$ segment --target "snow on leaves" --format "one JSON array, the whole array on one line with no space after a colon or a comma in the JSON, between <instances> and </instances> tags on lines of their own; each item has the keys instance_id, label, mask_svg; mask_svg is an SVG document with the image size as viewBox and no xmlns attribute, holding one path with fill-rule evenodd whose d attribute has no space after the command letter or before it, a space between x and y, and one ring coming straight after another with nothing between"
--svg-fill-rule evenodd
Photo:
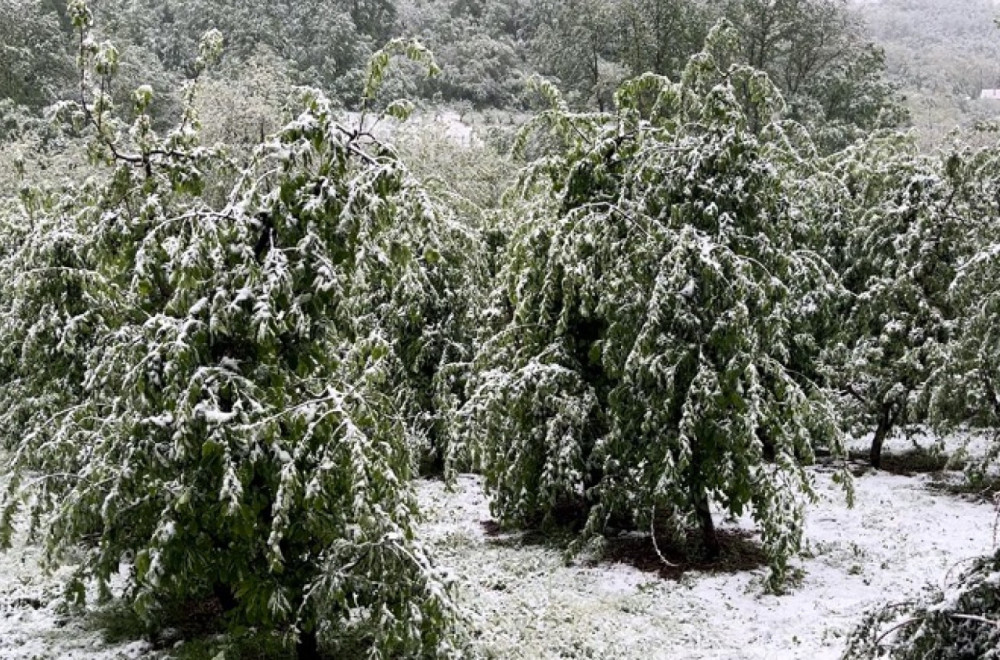
<instances>
[{"instance_id":1,"label":"snow on leaves","mask_svg":"<svg viewBox=\"0 0 1000 660\"><path fill-rule=\"evenodd\" d=\"M788 367L812 316L839 287L824 260L795 241L813 218L789 182L809 174L783 125L774 122L755 132L753 122L769 118L781 102L765 79L741 67L723 69L709 51L693 59L680 84L649 75L626 84L618 93L619 111L613 115L573 115L557 103L542 117L565 148L530 165L521 184L524 194L499 287L506 319L479 352L470 398L463 411L493 496L493 510L503 521L522 524L548 521L568 508L584 507L588 533L601 532L610 521L630 521L644 529L659 511L681 526L699 522L712 544L711 500L737 515L750 510L759 524L778 581L801 539L802 499L812 492L802 463L810 461L814 442L841 448L830 409L815 384ZM724 30L712 38L724 42Z\"/></svg>"},{"instance_id":2,"label":"snow on leaves","mask_svg":"<svg viewBox=\"0 0 1000 660\"><path fill-rule=\"evenodd\" d=\"M221 592L235 595L234 621L309 635L365 635L376 657L446 653L452 643L445 634L456 614L447 585L414 537L415 501L410 487L419 414L430 405L421 385L430 388L438 367L451 359L473 281L458 265L476 259L476 237L414 183L393 152L366 134L339 125L327 99L312 92L303 99L303 113L258 150L221 205L193 182L228 164L193 143L142 131L106 144L115 166L108 182L23 204L21 214L4 221L2 367L11 376L2 391L4 438L14 451L13 476L3 497L2 539L8 541L15 514L25 506L53 561L82 543L84 554L76 579L96 578L104 591L122 561L134 561L125 596L151 621L163 603ZM115 127L96 127L99 141Z\"/></svg>"}]
</instances>

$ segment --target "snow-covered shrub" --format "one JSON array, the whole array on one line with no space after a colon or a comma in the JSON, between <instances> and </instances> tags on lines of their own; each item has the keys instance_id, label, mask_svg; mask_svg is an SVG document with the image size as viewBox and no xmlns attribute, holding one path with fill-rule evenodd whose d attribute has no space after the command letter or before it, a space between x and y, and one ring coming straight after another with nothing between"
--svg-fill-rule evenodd
<instances>
[{"instance_id":1,"label":"snow-covered shrub","mask_svg":"<svg viewBox=\"0 0 1000 660\"><path fill-rule=\"evenodd\" d=\"M711 503L734 515L750 511L758 524L777 579L800 544L803 501L812 493L805 469L816 440L840 451L839 437L821 391L788 367L798 334L838 289L823 258L800 246L815 219L794 193L811 176L808 143L793 127L771 120L780 110L780 97L765 75L745 67L724 65L727 29L717 29L704 52L692 59L679 83L648 74L619 89L616 114L571 114L553 88L542 86L554 105L535 122L549 122L564 146L530 165L521 184L524 200L510 211L511 238L492 315L496 327L480 349L467 403L462 412L472 450L483 467L495 515L508 524L541 524L568 511L584 512L587 533L600 533L611 520L624 520L647 529L653 520L701 526L709 552L717 550Z\"/></svg>"},{"instance_id":2,"label":"snow-covered shrub","mask_svg":"<svg viewBox=\"0 0 1000 660\"><path fill-rule=\"evenodd\" d=\"M955 155L950 162L962 206L954 212L963 219L966 247L955 269L955 276L949 288L949 302L956 312L956 333L950 345L942 377L933 390L932 410L939 421L997 429L1000 425L1000 297L997 284L1000 273L1000 245L995 237L1000 215L997 200L1000 195L1000 161L994 147ZM969 462L969 475L975 479L986 476L991 465L1000 455L1000 442L994 442L987 453L978 460Z\"/></svg>"},{"instance_id":3,"label":"snow-covered shrub","mask_svg":"<svg viewBox=\"0 0 1000 660\"><path fill-rule=\"evenodd\" d=\"M994 660L1000 656L1000 550L993 555L980 558L951 585L944 591L935 589L921 600L886 606L867 613L861 624L853 631L843 656L845 660L864 658L885 657L901 660L920 660L928 658L939 660Z\"/></svg>"},{"instance_id":4,"label":"snow-covered shrub","mask_svg":"<svg viewBox=\"0 0 1000 660\"><path fill-rule=\"evenodd\" d=\"M0 250L0 278L3 282L0 300L0 406L0 447L10 450L21 442L28 428L43 434L55 428L48 422L61 411L79 402L87 366L86 355L97 334L107 331L105 313L111 303L103 275L92 268L86 248L87 220L77 213L74 204L85 194L83 190L70 188L58 193L37 188L24 190L15 204L0 213L0 233L3 237L3 246Z\"/></svg>"},{"instance_id":5,"label":"snow-covered shrub","mask_svg":"<svg viewBox=\"0 0 1000 660\"><path fill-rule=\"evenodd\" d=\"M149 87L136 90L136 121L123 128L101 90L114 69L114 47L91 45L87 7L77 0L69 7L83 44L81 56L98 74L95 96L67 110L94 134L93 154L110 165L110 176L35 205L27 194L19 214L5 220L0 285L0 368L15 377L1 391L4 443L14 449L0 519L0 544L8 545L19 512L24 511L55 563L71 554L79 564L68 591L82 599L84 580L93 578L105 596L122 563L127 567L124 596L151 623L163 602L217 595L232 623L288 632L307 657L320 640L361 642L376 657L436 655L452 649L449 631L456 614L446 582L414 535L416 501L409 483L414 462L412 403L416 378L446 360L463 277L455 269L475 252L461 226L415 182L389 148L338 122L329 102L318 93L307 93L300 116L259 147L227 197L216 205L202 182L225 159L199 145L191 92L179 128L160 137L144 111L151 101ZM207 35L202 56L207 60L219 46L218 33Z\"/></svg>"},{"instance_id":6,"label":"snow-covered shrub","mask_svg":"<svg viewBox=\"0 0 1000 660\"><path fill-rule=\"evenodd\" d=\"M841 392L841 412L857 434L874 431L870 454L872 465L879 468L882 443L892 431L906 423L926 421L935 379L948 360L948 346L956 335L956 312L949 290L966 249L969 220L967 196L953 161L920 154L910 140L903 135L874 136L829 159L837 185L831 188L839 208L824 246L824 254L837 270L851 295L842 309L843 321L827 357L830 385Z\"/></svg>"}]
</instances>

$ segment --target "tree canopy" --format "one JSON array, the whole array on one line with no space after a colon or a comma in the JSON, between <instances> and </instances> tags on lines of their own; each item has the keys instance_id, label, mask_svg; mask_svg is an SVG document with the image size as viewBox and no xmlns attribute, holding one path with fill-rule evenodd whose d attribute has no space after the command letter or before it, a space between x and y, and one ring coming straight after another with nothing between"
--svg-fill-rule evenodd
<instances>
[{"instance_id":1,"label":"tree canopy","mask_svg":"<svg viewBox=\"0 0 1000 660\"><path fill-rule=\"evenodd\" d=\"M797 332L837 283L821 255L799 246L798 238L817 219L793 195L788 182L805 175L795 126L777 122L756 128L752 118L772 115L781 98L764 75L741 64L728 65L736 32L724 27L710 35L706 51L691 60L678 84L648 73L619 89L615 114L573 115L551 88L554 107L538 119L551 123L565 146L536 162L525 174L523 219L511 236L493 313L498 326L482 348L469 402L463 411L493 495L494 512L503 520L523 524L554 519L560 509L582 507L588 531L625 520L646 528L660 514L678 528L690 521L702 527L709 552L717 551L710 502L737 516L752 510L779 579L801 536L801 496L809 496L809 478L803 470L815 442L840 447L831 411L815 384L800 379L787 367Z\"/></svg>"},{"instance_id":2,"label":"tree canopy","mask_svg":"<svg viewBox=\"0 0 1000 660\"><path fill-rule=\"evenodd\" d=\"M311 0L307 2L55 2L0 0L0 127L0 447L6 466L0 504L0 547L24 527L45 547L48 566L73 563L66 594L120 598L153 629L172 605L213 602L234 636L251 629L296 645L298 656L462 657L469 639L454 585L423 543L414 481L431 473L450 482L459 469L480 473L495 519L508 530L570 528L570 552L621 531L651 541L692 536L707 562L721 553L717 523L735 518L757 530L774 590L788 584L817 470L830 470L852 498L844 436L870 437L869 463L877 470L891 434L913 426L994 432L1000 424L998 166L997 152L956 142L932 154L918 135L899 133L911 110L886 74L900 69L899 41L886 52L872 41L851 5L841 0ZM898 656L954 653L962 639L986 649L994 638L970 626L995 593L995 557L986 557L962 578L959 597L873 613L849 642L857 653L880 653L879 626L908 610L927 627L899 626ZM977 486L994 476L1000 445L995 436L967 474ZM867 15L902 10L889 0Z\"/></svg>"},{"instance_id":3,"label":"tree canopy","mask_svg":"<svg viewBox=\"0 0 1000 660\"><path fill-rule=\"evenodd\" d=\"M4 444L13 451L0 522L0 541L9 544L16 514L25 507L55 563L73 546L86 553L68 589L82 599L84 579L94 578L104 595L122 560L130 564L123 597L151 624L164 604L215 594L232 623L282 631L298 641L300 657L315 657L320 641L332 648L360 645L378 657L446 654L454 646L449 630L457 615L446 583L414 536L415 502L411 487L425 384L400 388L399 377L429 378L446 357L452 332L439 332L459 315L456 265L475 256L475 243L452 220L446 207L418 186L395 154L364 131L345 126L323 94L306 92L298 117L261 144L227 191L210 182L231 164L219 152L199 146L192 81L179 126L162 136L152 129L150 87L134 90L134 123L121 124L106 93L118 59L114 46L89 42L91 14L83 2L73 2L69 14L82 39L84 103L64 108L92 134L92 155L110 170L80 187L25 192L20 205L5 219L3 304ZM420 47L396 44L373 59L369 83L376 84L393 49L434 66ZM211 31L202 40L196 71L217 57L222 37Z\"/></svg>"}]
</instances>

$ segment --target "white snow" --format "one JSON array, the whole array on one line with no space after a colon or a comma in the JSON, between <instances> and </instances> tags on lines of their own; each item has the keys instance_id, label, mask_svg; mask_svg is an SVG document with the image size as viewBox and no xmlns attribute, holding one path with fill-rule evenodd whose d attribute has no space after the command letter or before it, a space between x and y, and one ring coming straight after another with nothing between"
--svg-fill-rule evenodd
<instances>
[{"instance_id":1,"label":"white snow","mask_svg":"<svg viewBox=\"0 0 1000 660\"><path fill-rule=\"evenodd\" d=\"M4 660L53 660L60 659L117 660L134 660L158 657L147 642L140 640L117 643L108 643L104 641L102 632L91 617L69 610L63 603L62 586L71 569L65 568L52 575L45 575L38 566L40 551L36 546L25 546L24 533L17 533L14 540L14 547L9 551L0 553L0 657Z\"/></svg>"},{"instance_id":2,"label":"white snow","mask_svg":"<svg viewBox=\"0 0 1000 660\"><path fill-rule=\"evenodd\" d=\"M559 550L497 542L485 535L481 522L491 519L478 477L462 476L452 494L440 482L421 482L421 500L430 518L424 528L440 563L459 578L462 603L472 609L482 631L476 649L489 658L628 658L727 659L778 658L818 660L841 657L845 638L866 608L919 595L927 583L942 584L949 573L954 580L964 561L993 549L996 511L991 505L967 501L927 488L927 479L868 472L856 480L856 508L847 509L841 488L832 482L830 470L814 469L820 501L809 509L805 532L807 549L794 566L801 571L801 580L782 596L764 593L765 569L739 574L688 574L675 582L623 565L567 566Z\"/></svg>"},{"instance_id":3,"label":"white snow","mask_svg":"<svg viewBox=\"0 0 1000 660\"><path fill-rule=\"evenodd\" d=\"M418 493L427 518L420 528L439 564L457 579L460 602L469 609L479 633L472 642L478 655L499 658L548 658L795 659L822 660L840 657L846 635L868 607L919 595L927 582L939 585L957 576L965 561L994 549L995 507L928 488L929 477L905 477L867 471L855 480L857 506L849 510L828 468L813 468L820 501L809 508L805 532L807 550L793 565L800 577L785 596L766 595L762 582L766 570L732 574L688 573L676 582L620 564L567 565L559 549L517 543L513 536L488 537L481 523L491 519L479 476L461 475L452 493L440 481L418 481ZM23 534L17 534L13 550L0 554L0 658L15 660L34 658L128 659L158 657L145 642L106 644L91 617L67 614L61 607L61 574L46 577L38 568L39 549L24 546ZM910 441L896 440L888 445L905 449Z\"/></svg>"},{"instance_id":4,"label":"white snow","mask_svg":"<svg viewBox=\"0 0 1000 660\"><path fill-rule=\"evenodd\" d=\"M374 129L376 137L385 138L391 135L401 127L418 127L429 124L441 129L444 136L458 145L463 147L482 146L482 140L477 134L476 129L457 112L449 110L443 110L433 114L416 112L405 122L401 122L391 117L379 117L369 114L364 117L365 123L364 130L370 130ZM361 129L362 115L358 112L344 112L343 116L346 124L355 129ZM378 125L373 127L377 120Z\"/></svg>"},{"instance_id":5,"label":"white snow","mask_svg":"<svg viewBox=\"0 0 1000 660\"><path fill-rule=\"evenodd\" d=\"M898 430L890 434L883 443L883 455L911 452L915 450L940 451L946 456L955 459L975 459L986 455L996 436L995 432L988 430L955 432L945 436L938 436L929 429L921 425L912 425L903 430ZM861 436L850 438L844 443L852 453L860 452L867 456L874 433L868 433ZM959 477L959 472L950 476Z\"/></svg>"}]
</instances>

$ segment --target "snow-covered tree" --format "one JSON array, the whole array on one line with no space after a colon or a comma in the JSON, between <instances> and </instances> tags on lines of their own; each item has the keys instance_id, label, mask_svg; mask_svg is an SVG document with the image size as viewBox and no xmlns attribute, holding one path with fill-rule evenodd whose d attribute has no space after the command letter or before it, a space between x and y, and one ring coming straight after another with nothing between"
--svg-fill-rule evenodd
<instances>
[{"instance_id":1,"label":"snow-covered tree","mask_svg":"<svg viewBox=\"0 0 1000 660\"><path fill-rule=\"evenodd\" d=\"M364 645L375 658L449 653L455 611L446 582L415 537L416 501L409 483L414 463L414 384L447 356L451 317L460 315L457 266L471 251L465 232L441 204L416 185L394 153L364 132L342 125L322 94L306 93L300 115L260 147L229 193L221 197L205 183L226 160L199 145L192 83L179 127L161 136L151 128L149 87L135 90L135 123L122 126L105 91L116 64L115 49L89 39L90 12L81 0L72 1L69 13L81 37L81 102L65 109L93 134L93 156L109 164L109 176L34 203L27 194L18 214L4 222L0 369L16 377L3 387L4 443L13 449L0 520L0 542L8 546L18 513L24 511L55 563L71 554L79 563L68 591L82 598L85 579L94 579L104 595L123 564L127 567L124 597L151 623L162 603L216 595L233 623L287 632L303 658L316 655L318 643ZM202 42L199 71L221 48L221 35L211 31ZM370 88L377 84L390 53L376 55L369 70ZM426 51L406 45L408 55L428 62Z\"/></svg>"},{"instance_id":2,"label":"snow-covered tree","mask_svg":"<svg viewBox=\"0 0 1000 660\"><path fill-rule=\"evenodd\" d=\"M810 175L809 144L794 128L773 120L757 131L747 116L774 118L781 112L781 98L762 72L726 63L735 35L723 26L713 31L704 52L692 58L679 83L648 74L619 89L615 114L571 114L552 88L542 86L555 106L537 119L550 124L564 145L528 167L522 185L525 201L511 213L512 234L492 315L496 327L481 347L463 416L492 497L493 512L506 524L535 524L558 519L566 510L584 514L586 534L600 533L611 520L645 527L670 520L673 528L701 527L709 554L718 551L711 506L736 515L750 512L758 523L777 581L800 544L803 502L812 492L805 468L819 440L840 452L836 426L822 393L789 365L799 332L837 290L831 271L819 254L799 248L816 219L794 194Z\"/></svg>"},{"instance_id":3,"label":"snow-covered tree","mask_svg":"<svg viewBox=\"0 0 1000 660\"><path fill-rule=\"evenodd\" d=\"M883 442L893 430L908 422L926 420L932 381L947 361L947 348L955 333L955 312L948 292L966 245L966 191L962 190L955 157L942 163L939 158L919 155L907 137L881 135L859 143L832 158L832 172L839 182L831 189L840 208L825 241L826 256L837 269L851 295L845 306L840 340L829 350L829 383L843 394L843 410L856 431L874 431L869 457L873 466L879 468Z\"/></svg>"},{"instance_id":4,"label":"snow-covered tree","mask_svg":"<svg viewBox=\"0 0 1000 660\"><path fill-rule=\"evenodd\" d=\"M985 659L996 658L1000 640L1000 550L992 555L979 558L952 583L943 590L936 588L916 602L910 601L879 608L867 613L862 622L852 633L842 657L846 660L865 658L890 658L896 660L919 660L933 658L944 660Z\"/></svg>"},{"instance_id":5,"label":"snow-covered tree","mask_svg":"<svg viewBox=\"0 0 1000 660\"><path fill-rule=\"evenodd\" d=\"M947 361L931 392L931 412L940 422L965 424L996 429L1000 427L1000 298L996 284L1000 276L1000 246L997 242L995 229L1000 218L1000 163L994 147L955 154L949 162L957 192L963 203L958 213L963 220L964 243L949 290L949 302L956 315L956 331L946 356ZM1000 456L1000 442L993 442L987 455L969 464L970 474L974 479L984 476L988 464Z\"/></svg>"},{"instance_id":6,"label":"snow-covered tree","mask_svg":"<svg viewBox=\"0 0 1000 660\"><path fill-rule=\"evenodd\" d=\"M3 46L0 50L0 99L9 99L16 103L35 108L39 108L56 100L72 81L72 57L61 30L59 16L47 3L16 0L0 0L0 12L4 17L0 29L0 42Z\"/></svg>"},{"instance_id":7,"label":"snow-covered tree","mask_svg":"<svg viewBox=\"0 0 1000 660\"><path fill-rule=\"evenodd\" d=\"M148 0L105 0L93 7L101 25L118 40L138 45L152 55L158 66L170 71L191 71L189 55L197 45L201 34L208 28L220 29L227 37L226 59L243 62L270 50L289 63L300 84L320 85L324 90L339 92L337 99L357 103L366 60L395 30L395 18L386 0L238 0L163 2Z\"/></svg>"}]
</instances>

